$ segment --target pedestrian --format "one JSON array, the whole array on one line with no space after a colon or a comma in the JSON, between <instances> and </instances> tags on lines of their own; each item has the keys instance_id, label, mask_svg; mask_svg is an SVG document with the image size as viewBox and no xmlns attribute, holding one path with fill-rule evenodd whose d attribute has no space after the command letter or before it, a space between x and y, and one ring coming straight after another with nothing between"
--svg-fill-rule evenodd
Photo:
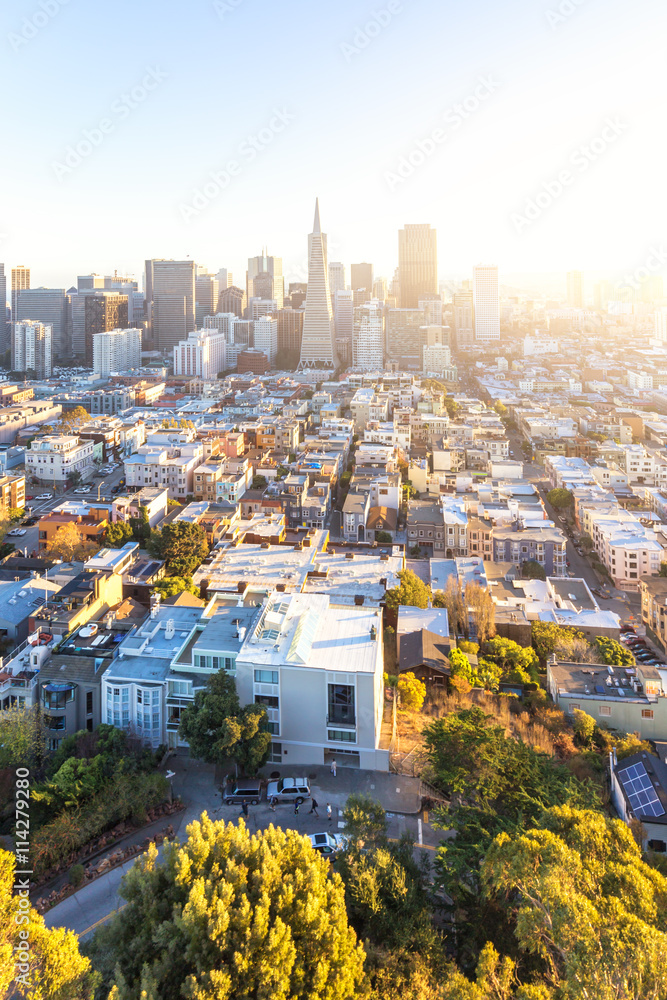
<instances>
[{"instance_id":1,"label":"pedestrian","mask_svg":"<svg viewBox=\"0 0 667 1000\"><path fill-rule=\"evenodd\" d=\"M299 814L300 804L301 803L297 800L294 805L294 814L295 816Z\"/></svg>"},{"instance_id":2,"label":"pedestrian","mask_svg":"<svg viewBox=\"0 0 667 1000\"><path fill-rule=\"evenodd\" d=\"M330 769L333 776L334 777L336 777L337 768L337 764L335 759L333 759L331 763Z\"/></svg>"},{"instance_id":3,"label":"pedestrian","mask_svg":"<svg viewBox=\"0 0 667 1000\"><path fill-rule=\"evenodd\" d=\"M248 805L246 800L244 799L242 803L242 811L243 815L247 818L249 814Z\"/></svg>"},{"instance_id":4,"label":"pedestrian","mask_svg":"<svg viewBox=\"0 0 667 1000\"><path fill-rule=\"evenodd\" d=\"M332 808L330 803L327 803L326 809L327 817L329 824L332 820Z\"/></svg>"},{"instance_id":5,"label":"pedestrian","mask_svg":"<svg viewBox=\"0 0 667 1000\"><path fill-rule=\"evenodd\" d=\"M311 804L311 808L309 814L313 814L317 817L319 816L318 811L317 813L318 805L317 800L313 797L312 796Z\"/></svg>"},{"instance_id":6,"label":"pedestrian","mask_svg":"<svg viewBox=\"0 0 667 1000\"><path fill-rule=\"evenodd\" d=\"M278 801L276 797L272 796L270 804L271 809L275 814L277 802Z\"/></svg>"}]
</instances>

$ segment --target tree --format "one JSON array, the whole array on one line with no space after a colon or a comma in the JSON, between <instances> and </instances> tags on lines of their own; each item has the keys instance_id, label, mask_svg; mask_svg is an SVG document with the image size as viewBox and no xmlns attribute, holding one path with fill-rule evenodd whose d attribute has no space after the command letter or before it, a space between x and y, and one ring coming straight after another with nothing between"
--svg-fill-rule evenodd
<instances>
[{"instance_id":1,"label":"tree","mask_svg":"<svg viewBox=\"0 0 667 1000\"><path fill-rule=\"evenodd\" d=\"M345 835L350 843L356 848L369 847L376 847L386 843L387 835L387 821L385 811L379 802L371 796L364 793L354 793L348 796L343 812L343 820L345 824Z\"/></svg>"},{"instance_id":2,"label":"tree","mask_svg":"<svg viewBox=\"0 0 667 1000\"><path fill-rule=\"evenodd\" d=\"M573 726L577 742L582 746L588 749L592 748L593 739L597 726L595 719L586 713L578 709L574 709L574 715Z\"/></svg>"},{"instance_id":3,"label":"tree","mask_svg":"<svg viewBox=\"0 0 667 1000\"><path fill-rule=\"evenodd\" d=\"M41 916L29 904L26 890L15 891L15 885L23 885L22 877L15 874L15 858L8 851L0 850L0 1000L8 998L31 1000L92 1000L99 978L93 973L90 961L80 954L76 934L63 928L47 929Z\"/></svg>"},{"instance_id":4,"label":"tree","mask_svg":"<svg viewBox=\"0 0 667 1000\"><path fill-rule=\"evenodd\" d=\"M271 826L250 836L244 823L212 822L206 814L189 826L187 842L166 844L161 862L153 845L123 879L121 893L129 905L95 939L93 961L101 968L106 986L113 985L110 1000L181 1000L185 996L207 1000L244 1000L253 996L284 1000L350 1000L358 995L364 976L364 952L347 920L343 883L327 861L312 850L308 839L294 830L285 831Z\"/></svg>"},{"instance_id":5,"label":"tree","mask_svg":"<svg viewBox=\"0 0 667 1000\"><path fill-rule=\"evenodd\" d=\"M635 662L633 654L619 642L609 637L598 636L594 640L601 662L609 665L628 666L632 666Z\"/></svg>"},{"instance_id":6,"label":"tree","mask_svg":"<svg viewBox=\"0 0 667 1000\"><path fill-rule=\"evenodd\" d=\"M281 465L277 467L276 472L276 479L281 480L288 476L290 472L289 468L281 464Z\"/></svg>"},{"instance_id":7,"label":"tree","mask_svg":"<svg viewBox=\"0 0 667 1000\"><path fill-rule=\"evenodd\" d=\"M411 672L399 674L397 686L400 707L407 712L420 712L426 696L426 685Z\"/></svg>"},{"instance_id":8,"label":"tree","mask_svg":"<svg viewBox=\"0 0 667 1000\"><path fill-rule=\"evenodd\" d=\"M159 594L162 600L164 600L182 593L189 593L199 596L199 588L195 585L190 577L186 578L178 577L167 577L157 582L152 590L152 594Z\"/></svg>"},{"instance_id":9,"label":"tree","mask_svg":"<svg viewBox=\"0 0 667 1000\"><path fill-rule=\"evenodd\" d=\"M375 540L380 544L391 544L393 541L392 535L388 532L384 531L375 531Z\"/></svg>"},{"instance_id":10,"label":"tree","mask_svg":"<svg viewBox=\"0 0 667 1000\"><path fill-rule=\"evenodd\" d=\"M569 660L571 656L567 653L573 645L574 641L584 639L583 633L567 626L561 626L551 622L534 621L532 625L532 644L540 660L545 663L554 652L562 659Z\"/></svg>"},{"instance_id":11,"label":"tree","mask_svg":"<svg viewBox=\"0 0 667 1000\"><path fill-rule=\"evenodd\" d=\"M68 477L68 481L71 487L75 488L79 486L82 481L82 475L78 470L74 470L69 473Z\"/></svg>"},{"instance_id":12,"label":"tree","mask_svg":"<svg viewBox=\"0 0 667 1000\"><path fill-rule=\"evenodd\" d=\"M524 579L542 580L546 580L546 573L544 568L540 563L535 560L527 560L522 565L522 575Z\"/></svg>"},{"instance_id":13,"label":"tree","mask_svg":"<svg viewBox=\"0 0 667 1000\"><path fill-rule=\"evenodd\" d=\"M251 489L256 490L264 490L268 486L266 478L262 475L255 475L251 483Z\"/></svg>"},{"instance_id":14,"label":"tree","mask_svg":"<svg viewBox=\"0 0 667 1000\"><path fill-rule=\"evenodd\" d=\"M165 561L168 576L190 577L199 566L208 553L209 549L204 529L198 524L181 521L174 521L161 529L152 531L147 543L147 548L150 554Z\"/></svg>"},{"instance_id":15,"label":"tree","mask_svg":"<svg viewBox=\"0 0 667 1000\"><path fill-rule=\"evenodd\" d=\"M179 733L189 743L192 756L210 763L221 763L230 758L235 760L252 775L265 763L270 750L271 738L266 721L266 709L260 705L250 705L241 709L233 677L222 670L208 678L206 690L196 692L194 703L182 712Z\"/></svg>"},{"instance_id":16,"label":"tree","mask_svg":"<svg viewBox=\"0 0 667 1000\"><path fill-rule=\"evenodd\" d=\"M495 606L490 591L474 582L469 582L465 588L464 596L470 621L474 625L478 641L482 643L495 635Z\"/></svg>"},{"instance_id":17,"label":"tree","mask_svg":"<svg viewBox=\"0 0 667 1000\"><path fill-rule=\"evenodd\" d=\"M132 527L129 522L124 522L120 521L118 522L109 524L104 537L104 542L106 546L113 548L121 548L127 543L134 540L134 533Z\"/></svg>"},{"instance_id":18,"label":"tree","mask_svg":"<svg viewBox=\"0 0 667 1000\"><path fill-rule=\"evenodd\" d=\"M579 810L566 805L548 809L539 824L518 835L502 832L491 847L482 866L482 878L487 891L512 909L512 922L519 947L524 953L533 954L547 986L557 989L557 996L603 1000L662 1000L667 982L667 936L665 932L667 880L643 862L641 851L625 823L608 819L600 812Z\"/></svg>"},{"instance_id":19,"label":"tree","mask_svg":"<svg viewBox=\"0 0 667 1000\"><path fill-rule=\"evenodd\" d=\"M431 589L413 571L406 569L398 572L399 585L387 591L385 597L385 606L392 623L397 619L399 606L409 606L426 609L431 598Z\"/></svg>"},{"instance_id":20,"label":"tree","mask_svg":"<svg viewBox=\"0 0 667 1000\"><path fill-rule=\"evenodd\" d=\"M509 679L512 680L512 672L522 671L526 676L525 680L521 677L515 678L523 683L539 681L538 672L538 657L532 647L523 647L509 639L496 637L483 644L484 656L490 659L500 666L503 673L509 675Z\"/></svg>"},{"instance_id":21,"label":"tree","mask_svg":"<svg viewBox=\"0 0 667 1000\"><path fill-rule=\"evenodd\" d=\"M572 506L574 498L572 492L563 488L557 488L550 491L546 494L547 502L556 509L564 510Z\"/></svg>"},{"instance_id":22,"label":"tree","mask_svg":"<svg viewBox=\"0 0 667 1000\"><path fill-rule=\"evenodd\" d=\"M450 632L453 636L463 636L468 637L469 631L469 624L468 611L460 584L453 577L449 577L445 591L436 591L433 601L434 606L447 608Z\"/></svg>"},{"instance_id":23,"label":"tree","mask_svg":"<svg viewBox=\"0 0 667 1000\"><path fill-rule=\"evenodd\" d=\"M38 706L30 708L16 704L0 712L0 768L32 768L41 761L45 753L46 745L42 717Z\"/></svg>"},{"instance_id":24,"label":"tree","mask_svg":"<svg viewBox=\"0 0 667 1000\"><path fill-rule=\"evenodd\" d=\"M68 522L60 527L56 532L54 538L47 544L46 551L49 556L60 558L63 562L84 561L92 557L98 552L100 547L94 542L90 541L83 536L74 522Z\"/></svg>"}]
</instances>

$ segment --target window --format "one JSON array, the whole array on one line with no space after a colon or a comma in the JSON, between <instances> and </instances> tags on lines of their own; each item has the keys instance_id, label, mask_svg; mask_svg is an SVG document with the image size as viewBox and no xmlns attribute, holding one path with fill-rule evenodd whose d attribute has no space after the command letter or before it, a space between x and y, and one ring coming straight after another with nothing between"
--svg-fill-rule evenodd
<instances>
[{"instance_id":1,"label":"window","mask_svg":"<svg viewBox=\"0 0 667 1000\"><path fill-rule=\"evenodd\" d=\"M352 726L356 725L355 710L355 691L353 686L346 685L328 684L328 722Z\"/></svg>"},{"instance_id":2,"label":"window","mask_svg":"<svg viewBox=\"0 0 667 1000\"><path fill-rule=\"evenodd\" d=\"M278 685L279 681L279 675L278 671L262 670L254 670L254 677L255 683L270 684Z\"/></svg>"},{"instance_id":3,"label":"window","mask_svg":"<svg viewBox=\"0 0 667 1000\"><path fill-rule=\"evenodd\" d=\"M54 731L63 731L66 727L65 716L52 717L44 715L44 723L47 730Z\"/></svg>"},{"instance_id":4,"label":"window","mask_svg":"<svg viewBox=\"0 0 667 1000\"><path fill-rule=\"evenodd\" d=\"M356 732L352 731L338 730L328 730L328 741L351 742L356 742Z\"/></svg>"},{"instance_id":5,"label":"window","mask_svg":"<svg viewBox=\"0 0 667 1000\"><path fill-rule=\"evenodd\" d=\"M575 710L581 709L580 708L580 704L576 703L570 703L568 709L569 714L573 714Z\"/></svg>"},{"instance_id":6,"label":"window","mask_svg":"<svg viewBox=\"0 0 667 1000\"><path fill-rule=\"evenodd\" d=\"M599 713L601 716L610 717L612 713L611 706L599 706Z\"/></svg>"},{"instance_id":7,"label":"window","mask_svg":"<svg viewBox=\"0 0 667 1000\"><path fill-rule=\"evenodd\" d=\"M641 712L642 719L653 720L654 716L654 711L649 709L643 709Z\"/></svg>"},{"instance_id":8,"label":"window","mask_svg":"<svg viewBox=\"0 0 667 1000\"><path fill-rule=\"evenodd\" d=\"M277 709L279 708L279 698L274 696L259 695L255 695L254 702L258 704Z\"/></svg>"},{"instance_id":9,"label":"window","mask_svg":"<svg viewBox=\"0 0 667 1000\"><path fill-rule=\"evenodd\" d=\"M88 715L92 714L93 710L93 692L89 691L90 692L86 692L86 714Z\"/></svg>"},{"instance_id":10,"label":"window","mask_svg":"<svg viewBox=\"0 0 667 1000\"><path fill-rule=\"evenodd\" d=\"M272 763L281 763L283 754L282 751L282 744L278 742L272 742L270 747L270 751L268 761Z\"/></svg>"}]
</instances>

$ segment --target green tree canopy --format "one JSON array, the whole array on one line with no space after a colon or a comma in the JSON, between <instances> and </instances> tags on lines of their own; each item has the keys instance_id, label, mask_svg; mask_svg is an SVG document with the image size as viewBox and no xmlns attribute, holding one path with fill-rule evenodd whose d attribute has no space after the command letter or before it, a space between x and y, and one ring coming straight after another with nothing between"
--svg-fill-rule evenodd
<instances>
[{"instance_id":1,"label":"green tree canopy","mask_svg":"<svg viewBox=\"0 0 667 1000\"><path fill-rule=\"evenodd\" d=\"M601 662L608 665L629 666L633 665L635 661L633 655L630 650L614 639L607 637L599 636L594 640Z\"/></svg>"},{"instance_id":2,"label":"green tree canopy","mask_svg":"<svg viewBox=\"0 0 667 1000\"><path fill-rule=\"evenodd\" d=\"M385 811L379 802L371 796L365 793L354 793L348 796L343 812L343 820L345 824L345 834L351 844L357 847L376 847L386 842L387 832L387 823Z\"/></svg>"},{"instance_id":3,"label":"green tree canopy","mask_svg":"<svg viewBox=\"0 0 667 1000\"><path fill-rule=\"evenodd\" d=\"M543 566L535 560L526 560L521 566L523 578L527 579L542 580L542 581L546 580L546 572Z\"/></svg>"},{"instance_id":4,"label":"green tree canopy","mask_svg":"<svg viewBox=\"0 0 667 1000\"><path fill-rule=\"evenodd\" d=\"M573 495L569 490L562 488L556 488L547 493L546 498L550 505L558 509L565 509L571 507L573 503Z\"/></svg>"},{"instance_id":5,"label":"green tree canopy","mask_svg":"<svg viewBox=\"0 0 667 1000\"><path fill-rule=\"evenodd\" d=\"M44 756L46 745L45 734L41 715L38 707L31 708L15 705L0 711L0 767L33 768Z\"/></svg>"},{"instance_id":6,"label":"green tree canopy","mask_svg":"<svg viewBox=\"0 0 667 1000\"><path fill-rule=\"evenodd\" d=\"M266 721L266 709L260 705L251 705L241 708L236 690L235 679L222 670L209 677L206 690L196 692L194 704L186 708L181 716L179 733L189 743L192 756L210 763L221 763L228 759L233 759L249 774L254 774L265 762L269 754L271 738Z\"/></svg>"},{"instance_id":7,"label":"green tree canopy","mask_svg":"<svg viewBox=\"0 0 667 1000\"><path fill-rule=\"evenodd\" d=\"M161 529L152 531L146 546L150 554L166 562L167 571L170 576L190 577L199 566L208 553L209 549L204 529L200 525L182 521L174 521Z\"/></svg>"},{"instance_id":8,"label":"green tree canopy","mask_svg":"<svg viewBox=\"0 0 667 1000\"><path fill-rule=\"evenodd\" d=\"M571 659L568 653L572 648L575 640L583 640L584 636L582 632L572 628L558 625L552 622L534 621L532 625L532 644L540 660L544 662L554 653L565 659Z\"/></svg>"},{"instance_id":9,"label":"green tree canopy","mask_svg":"<svg viewBox=\"0 0 667 1000\"><path fill-rule=\"evenodd\" d=\"M411 672L405 672L398 676L397 688L399 696L400 707L404 710L410 712L420 712L426 696L426 685Z\"/></svg>"},{"instance_id":10,"label":"green tree canopy","mask_svg":"<svg viewBox=\"0 0 667 1000\"><path fill-rule=\"evenodd\" d=\"M159 594L162 600L186 592L199 596L199 589L192 581L190 577L186 578L175 576L165 578L157 582L152 590L152 593Z\"/></svg>"},{"instance_id":11,"label":"green tree canopy","mask_svg":"<svg viewBox=\"0 0 667 1000\"><path fill-rule=\"evenodd\" d=\"M428 607L428 603L431 598L431 589L412 570L406 569L399 572L399 585L388 590L385 597L385 606L392 621L397 618L399 606L410 606L424 609Z\"/></svg>"},{"instance_id":12,"label":"green tree canopy","mask_svg":"<svg viewBox=\"0 0 667 1000\"><path fill-rule=\"evenodd\" d=\"M538 669L539 663L537 655L532 647L523 647L509 639L496 637L485 642L483 648L484 656L497 664L507 679L526 683L530 681L538 681Z\"/></svg>"},{"instance_id":13,"label":"green tree canopy","mask_svg":"<svg viewBox=\"0 0 667 1000\"><path fill-rule=\"evenodd\" d=\"M121 521L109 524L104 536L104 544L109 547L114 548L122 548L125 544L134 540L134 534L133 529L130 523Z\"/></svg>"},{"instance_id":14,"label":"green tree canopy","mask_svg":"<svg viewBox=\"0 0 667 1000\"><path fill-rule=\"evenodd\" d=\"M247 1000L254 997L275 1000L345 1000L358 996L363 979L364 952L348 922L342 880L330 870L330 863L313 851L307 838L295 832L269 827L250 836L244 823L212 822L204 812L200 820L189 825L187 842L166 844L163 861L158 861L156 847L151 847L124 878L121 892L129 905L97 937L93 959L103 972L106 985L113 985L110 1000Z\"/></svg>"}]
</instances>

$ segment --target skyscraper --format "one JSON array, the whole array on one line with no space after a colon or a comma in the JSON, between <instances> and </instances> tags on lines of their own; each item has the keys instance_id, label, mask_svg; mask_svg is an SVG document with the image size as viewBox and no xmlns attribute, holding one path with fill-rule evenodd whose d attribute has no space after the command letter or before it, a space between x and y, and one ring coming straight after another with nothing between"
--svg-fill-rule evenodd
<instances>
[{"instance_id":1,"label":"skyscraper","mask_svg":"<svg viewBox=\"0 0 667 1000\"><path fill-rule=\"evenodd\" d=\"M14 323L12 350L12 369L16 371L33 373L38 378L50 378L52 371L52 329L50 324L29 321L23 322Z\"/></svg>"},{"instance_id":2,"label":"skyscraper","mask_svg":"<svg viewBox=\"0 0 667 1000\"><path fill-rule=\"evenodd\" d=\"M235 286L230 286L220 291L218 303L218 312L225 313L235 313L239 318L243 317L247 304L247 299L246 294L242 289Z\"/></svg>"},{"instance_id":3,"label":"skyscraper","mask_svg":"<svg viewBox=\"0 0 667 1000\"><path fill-rule=\"evenodd\" d=\"M219 286L219 290L221 291L233 285L233 273L228 269L222 268L218 271L217 275Z\"/></svg>"},{"instance_id":4,"label":"skyscraper","mask_svg":"<svg viewBox=\"0 0 667 1000\"><path fill-rule=\"evenodd\" d=\"M401 308L417 308L420 300L438 296L437 257L437 233L429 224L410 224L399 231L399 276Z\"/></svg>"},{"instance_id":5,"label":"skyscraper","mask_svg":"<svg viewBox=\"0 0 667 1000\"><path fill-rule=\"evenodd\" d=\"M205 316L214 314L217 309L219 294L219 282L216 275L208 274L198 275L195 280L195 321L198 328L203 325L203 321Z\"/></svg>"},{"instance_id":6,"label":"skyscraper","mask_svg":"<svg viewBox=\"0 0 667 1000\"><path fill-rule=\"evenodd\" d=\"M146 260L146 298L150 317L152 321L153 343L157 349L163 351L170 350L182 339L195 328L195 286L196 266L194 261L187 260L181 261L158 259Z\"/></svg>"},{"instance_id":7,"label":"skyscraper","mask_svg":"<svg viewBox=\"0 0 667 1000\"><path fill-rule=\"evenodd\" d=\"M187 339L179 343L174 349L174 375L191 377L198 376L206 380L215 380L219 373L224 371L227 365L226 356L227 335L215 329L204 329L190 332Z\"/></svg>"},{"instance_id":8,"label":"skyscraper","mask_svg":"<svg viewBox=\"0 0 667 1000\"><path fill-rule=\"evenodd\" d=\"M284 284L282 268L282 258L269 256L265 248L262 255L248 259L247 284L247 293L248 299L254 297L276 300L278 309L283 308L284 301Z\"/></svg>"},{"instance_id":9,"label":"skyscraper","mask_svg":"<svg viewBox=\"0 0 667 1000\"><path fill-rule=\"evenodd\" d=\"M7 322L7 285L5 271L5 265L0 262L0 353L4 353L10 345L11 341L9 336L10 328Z\"/></svg>"},{"instance_id":10,"label":"skyscraper","mask_svg":"<svg viewBox=\"0 0 667 1000\"><path fill-rule=\"evenodd\" d=\"M498 282L498 266L477 265L473 270L473 291L475 334L475 342L481 344L488 344L500 340L499 287Z\"/></svg>"},{"instance_id":11,"label":"skyscraper","mask_svg":"<svg viewBox=\"0 0 667 1000\"><path fill-rule=\"evenodd\" d=\"M140 367L141 363L142 337L139 329L115 329L94 334L92 338L93 360L93 368L96 373L107 378L111 373L123 373Z\"/></svg>"},{"instance_id":12,"label":"skyscraper","mask_svg":"<svg viewBox=\"0 0 667 1000\"><path fill-rule=\"evenodd\" d=\"M373 283L373 299L376 299L381 302L387 301L387 283L385 278L380 277L375 279Z\"/></svg>"},{"instance_id":13,"label":"skyscraper","mask_svg":"<svg viewBox=\"0 0 667 1000\"><path fill-rule=\"evenodd\" d=\"M474 315L473 292L468 290L455 292L452 298L453 322L455 342L457 349L461 349L471 346L474 341Z\"/></svg>"},{"instance_id":14,"label":"skyscraper","mask_svg":"<svg viewBox=\"0 0 667 1000\"><path fill-rule=\"evenodd\" d=\"M27 288L16 292L16 312L12 318L19 322L29 320L49 325L51 329L49 349L53 356L58 357L66 356L68 352L67 345L67 295L64 289L41 288L33 289Z\"/></svg>"},{"instance_id":15,"label":"skyscraper","mask_svg":"<svg viewBox=\"0 0 667 1000\"><path fill-rule=\"evenodd\" d=\"M383 367L384 323L383 310L378 301L374 300L354 309L354 325L353 358L354 367L360 371L381 371Z\"/></svg>"},{"instance_id":16,"label":"skyscraper","mask_svg":"<svg viewBox=\"0 0 667 1000\"><path fill-rule=\"evenodd\" d=\"M583 308L584 303L583 284L583 273L580 271L572 271L567 273L567 301L570 306L576 308Z\"/></svg>"},{"instance_id":17,"label":"skyscraper","mask_svg":"<svg viewBox=\"0 0 667 1000\"><path fill-rule=\"evenodd\" d=\"M334 296L334 321L337 356L342 364L348 364L352 362L352 349L354 326L354 295L353 290L338 290Z\"/></svg>"},{"instance_id":18,"label":"skyscraper","mask_svg":"<svg viewBox=\"0 0 667 1000\"><path fill-rule=\"evenodd\" d=\"M30 269L23 266L19 266L12 269L11 274L11 317L13 322L17 321L17 310L18 296L19 292L30 288Z\"/></svg>"},{"instance_id":19,"label":"skyscraper","mask_svg":"<svg viewBox=\"0 0 667 1000\"><path fill-rule=\"evenodd\" d=\"M118 330L125 330L128 326L128 295L120 295L114 292L97 291L85 297L85 356L86 364L92 366L94 362L94 337L98 334Z\"/></svg>"},{"instance_id":20,"label":"skyscraper","mask_svg":"<svg viewBox=\"0 0 667 1000\"><path fill-rule=\"evenodd\" d=\"M345 267L343 263L339 262L329 262L329 279L330 291L332 298L332 302L335 302L335 296L337 291L341 291L346 289L346 282Z\"/></svg>"},{"instance_id":21,"label":"skyscraper","mask_svg":"<svg viewBox=\"0 0 667 1000\"><path fill-rule=\"evenodd\" d=\"M303 329L304 313L302 309L297 310L287 307L279 311L277 315L278 325L278 352L291 352L293 356L293 361L295 365L300 354Z\"/></svg>"},{"instance_id":22,"label":"skyscraper","mask_svg":"<svg viewBox=\"0 0 667 1000\"><path fill-rule=\"evenodd\" d=\"M314 368L326 368L335 369L338 363L334 343L334 324L328 277L327 254L327 236L321 232L319 201L316 201L313 233L309 237L309 270L303 332L299 370Z\"/></svg>"},{"instance_id":23,"label":"skyscraper","mask_svg":"<svg viewBox=\"0 0 667 1000\"><path fill-rule=\"evenodd\" d=\"M423 309L389 309L387 319L386 342L386 349L387 361L397 365L400 371L409 372L420 372L423 364L423 348L425 344L425 321Z\"/></svg>"},{"instance_id":24,"label":"skyscraper","mask_svg":"<svg viewBox=\"0 0 667 1000\"><path fill-rule=\"evenodd\" d=\"M363 289L365 295L362 304L370 300L373 292L373 265L370 263L351 264L351 291L356 292Z\"/></svg>"}]
</instances>

